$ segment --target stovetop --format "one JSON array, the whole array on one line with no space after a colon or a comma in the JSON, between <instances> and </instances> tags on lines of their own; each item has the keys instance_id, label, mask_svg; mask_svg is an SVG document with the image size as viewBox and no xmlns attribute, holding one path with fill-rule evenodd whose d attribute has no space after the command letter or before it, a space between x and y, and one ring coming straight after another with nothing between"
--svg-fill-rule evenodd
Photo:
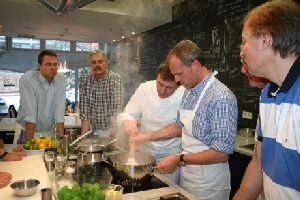
<instances>
[{"instance_id":1,"label":"stovetop","mask_svg":"<svg viewBox=\"0 0 300 200\"><path fill-rule=\"evenodd\" d=\"M169 187L170 186L158 178L154 175L153 174L149 182L142 185L143 186L135 187L131 186L125 187L123 185L123 194L129 193L133 193L141 191L145 191L153 189L157 189L165 187ZM113 179L112 184L118 184L114 182L115 181Z\"/></svg>"}]
</instances>

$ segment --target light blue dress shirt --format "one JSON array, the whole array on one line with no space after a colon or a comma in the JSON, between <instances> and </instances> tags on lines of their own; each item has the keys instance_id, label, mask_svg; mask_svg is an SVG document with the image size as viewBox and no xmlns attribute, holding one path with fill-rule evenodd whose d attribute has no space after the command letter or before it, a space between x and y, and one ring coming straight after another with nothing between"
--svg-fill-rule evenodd
<instances>
[{"instance_id":1,"label":"light blue dress shirt","mask_svg":"<svg viewBox=\"0 0 300 200\"><path fill-rule=\"evenodd\" d=\"M25 122L35 123L36 125L35 132L39 132L50 131L54 122L60 123L64 123L64 116L66 100L66 88L67 84L65 76L59 72L54 78L50 85L47 80L41 75L39 69L27 71L20 79L19 85L20 97L20 104L18 116L16 120L19 123L25 128Z\"/></svg>"}]
</instances>

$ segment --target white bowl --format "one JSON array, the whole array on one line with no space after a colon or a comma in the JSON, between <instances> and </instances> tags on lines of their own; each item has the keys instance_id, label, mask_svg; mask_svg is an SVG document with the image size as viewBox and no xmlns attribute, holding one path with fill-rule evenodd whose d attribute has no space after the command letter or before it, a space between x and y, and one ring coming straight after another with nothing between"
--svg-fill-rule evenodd
<instances>
[{"instance_id":1,"label":"white bowl","mask_svg":"<svg viewBox=\"0 0 300 200\"><path fill-rule=\"evenodd\" d=\"M28 156L35 155L43 155L45 151L45 149L37 150L29 150L23 149L23 152L27 154Z\"/></svg>"},{"instance_id":2,"label":"white bowl","mask_svg":"<svg viewBox=\"0 0 300 200\"><path fill-rule=\"evenodd\" d=\"M11 184L10 186L13 190L16 196L25 197L27 197L33 195L37 191L38 185L41 183L38 180L34 179L25 179L23 180L19 180Z\"/></svg>"}]
</instances>

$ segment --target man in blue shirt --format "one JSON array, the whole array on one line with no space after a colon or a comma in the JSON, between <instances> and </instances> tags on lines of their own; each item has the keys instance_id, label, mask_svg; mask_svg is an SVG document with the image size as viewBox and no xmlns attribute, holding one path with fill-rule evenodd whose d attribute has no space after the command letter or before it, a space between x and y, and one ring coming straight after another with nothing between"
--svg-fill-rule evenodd
<instances>
[{"instance_id":1,"label":"man in blue shirt","mask_svg":"<svg viewBox=\"0 0 300 200\"><path fill-rule=\"evenodd\" d=\"M40 53L38 57L38 69L28 71L22 75L19 82L20 100L20 105L17 120L16 118L17 126L21 126L20 128L25 130L25 137L21 138L20 142L42 135L50 135L53 124L57 121L57 126L60 136L64 136L64 119L66 96L66 88L67 84L65 76L63 74L57 73L58 65L57 55L53 51L45 50Z\"/></svg>"}]
</instances>

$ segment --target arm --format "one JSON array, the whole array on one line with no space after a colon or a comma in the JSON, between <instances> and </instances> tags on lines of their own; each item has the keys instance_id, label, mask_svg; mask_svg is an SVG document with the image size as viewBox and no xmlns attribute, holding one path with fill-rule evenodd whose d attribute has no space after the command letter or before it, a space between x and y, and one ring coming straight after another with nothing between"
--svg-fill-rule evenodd
<instances>
[{"instance_id":1,"label":"arm","mask_svg":"<svg viewBox=\"0 0 300 200\"><path fill-rule=\"evenodd\" d=\"M60 137L62 137L64 134L64 123L57 123L57 129Z\"/></svg>"},{"instance_id":2,"label":"arm","mask_svg":"<svg viewBox=\"0 0 300 200\"><path fill-rule=\"evenodd\" d=\"M233 199L233 200L237 200L241 199L248 200L254 199L259 195L263 188L262 182L263 176L261 166L261 143L259 140L256 145L256 147L254 155L246 170L239 189L235 195Z\"/></svg>"},{"instance_id":3,"label":"arm","mask_svg":"<svg viewBox=\"0 0 300 200\"><path fill-rule=\"evenodd\" d=\"M64 118L65 113L66 95L66 90L67 84L65 76L63 75L64 76L59 76L57 77L57 81L61 81L59 83L59 94L56 95L58 99L57 98L56 109L53 118L57 123L57 130L60 135L60 137L64 135L64 126L65 116Z\"/></svg>"},{"instance_id":4,"label":"arm","mask_svg":"<svg viewBox=\"0 0 300 200\"><path fill-rule=\"evenodd\" d=\"M34 138L34 133L36 125L35 123L25 122L25 130L26 132L25 136L25 140L28 140Z\"/></svg>"},{"instance_id":5,"label":"arm","mask_svg":"<svg viewBox=\"0 0 300 200\"><path fill-rule=\"evenodd\" d=\"M89 106L88 105L88 96L86 92L87 89L85 88L86 82L86 77L83 75L80 80L79 87L79 97L80 97L79 101L79 105L81 124L81 135L82 135L88 131L89 131L90 127L90 122L89 120L90 114L88 111Z\"/></svg>"},{"instance_id":6,"label":"arm","mask_svg":"<svg viewBox=\"0 0 300 200\"><path fill-rule=\"evenodd\" d=\"M175 137L180 137L182 133L181 130L182 129L174 124L176 123L173 123L159 130L151 132L146 134L142 134L140 133L136 136L131 136L128 143L135 142L136 145L141 145L148 141L153 141L166 140ZM139 148L139 146L136 147Z\"/></svg>"},{"instance_id":7,"label":"arm","mask_svg":"<svg viewBox=\"0 0 300 200\"><path fill-rule=\"evenodd\" d=\"M134 135L139 133L138 127L137 126L137 122L136 122L142 113L143 107L144 98L148 98L147 94L144 93L145 88L145 84L141 84L137 89L130 99L125 108L124 111L117 116L117 126L125 133L129 134L129 135L133 134Z\"/></svg>"},{"instance_id":8,"label":"arm","mask_svg":"<svg viewBox=\"0 0 300 200\"><path fill-rule=\"evenodd\" d=\"M28 78L26 77L22 77L25 75L23 75L20 80L19 88L20 94L20 100L21 104L20 106L22 110L25 117L24 119L25 123L25 132L26 130L25 140L31 139L34 137L34 133L36 124L37 108L37 102L35 93L34 88L30 81L26 79Z\"/></svg>"},{"instance_id":9,"label":"arm","mask_svg":"<svg viewBox=\"0 0 300 200\"><path fill-rule=\"evenodd\" d=\"M90 121L88 120L81 120L81 125L82 123L81 128L81 135L82 135L89 131L90 129Z\"/></svg>"}]
</instances>

